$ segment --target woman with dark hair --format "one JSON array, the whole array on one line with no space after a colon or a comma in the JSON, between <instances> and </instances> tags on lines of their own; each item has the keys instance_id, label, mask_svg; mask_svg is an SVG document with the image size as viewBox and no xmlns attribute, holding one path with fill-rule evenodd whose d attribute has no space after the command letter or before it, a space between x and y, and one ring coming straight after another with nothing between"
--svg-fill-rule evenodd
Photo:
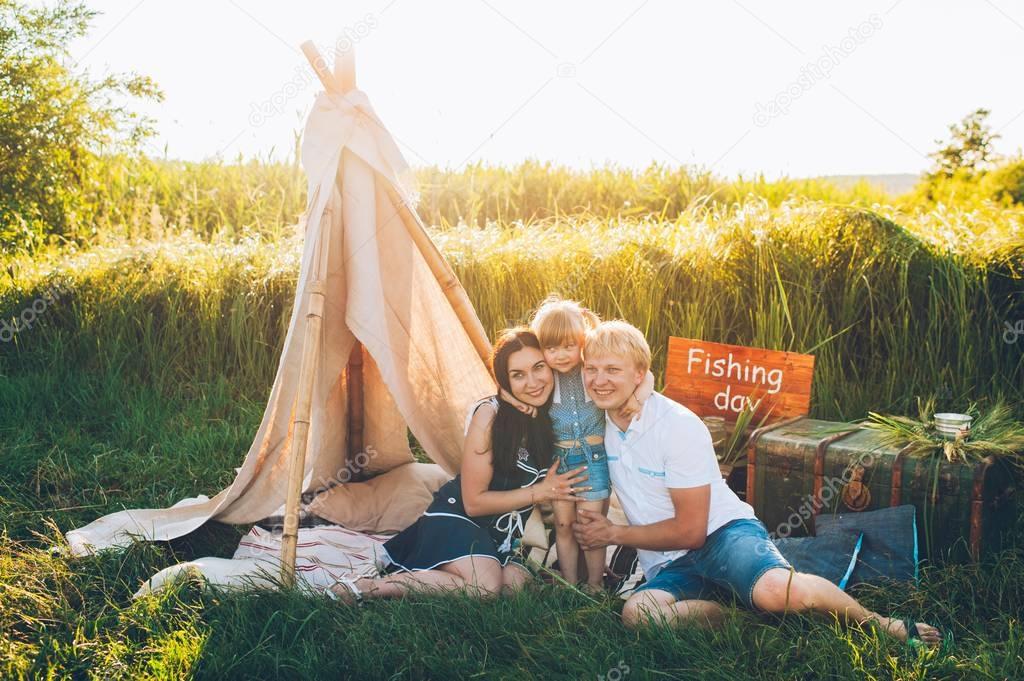
<instances>
[{"instance_id":1,"label":"woman with dark hair","mask_svg":"<svg viewBox=\"0 0 1024 681\"><path fill-rule=\"evenodd\" d=\"M513 553L513 543L522 536L525 520L535 504L557 500L575 501L589 487L573 487L586 480L585 466L557 475L558 460L552 462L552 434L548 410L555 381L535 335L526 327L505 331L492 348L491 365L496 384L522 402L537 408L538 418L532 418L493 396L475 404L468 418L461 473L439 489L427 510L415 523L384 543L389 574L379 578L341 579L328 592L349 602L365 598L398 597L412 590L464 591L483 597L496 595L504 589L519 589L529 578L529 573Z\"/></svg>"}]
</instances>

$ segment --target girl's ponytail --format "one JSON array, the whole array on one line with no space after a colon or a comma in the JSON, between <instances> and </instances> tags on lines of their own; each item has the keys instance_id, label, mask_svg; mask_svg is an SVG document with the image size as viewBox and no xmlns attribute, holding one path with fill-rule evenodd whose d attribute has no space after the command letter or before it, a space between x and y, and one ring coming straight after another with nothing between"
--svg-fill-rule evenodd
<instances>
[{"instance_id":1,"label":"girl's ponytail","mask_svg":"<svg viewBox=\"0 0 1024 681\"><path fill-rule=\"evenodd\" d=\"M588 331L597 327L602 322L599 316L588 308L580 306L580 311L585 323L585 325Z\"/></svg>"}]
</instances>

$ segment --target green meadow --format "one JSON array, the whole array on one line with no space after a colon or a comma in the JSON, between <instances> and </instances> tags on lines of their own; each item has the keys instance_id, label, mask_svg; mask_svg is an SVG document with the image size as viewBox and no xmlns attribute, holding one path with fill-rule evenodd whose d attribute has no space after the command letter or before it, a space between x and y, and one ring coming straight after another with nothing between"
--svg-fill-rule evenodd
<instances>
[{"instance_id":1,"label":"green meadow","mask_svg":"<svg viewBox=\"0 0 1024 681\"><path fill-rule=\"evenodd\" d=\"M200 493L211 495L230 482L256 431L273 378L292 302L301 246L295 225L304 205L304 183L297 165L262 162L188 164L111 158L93 196L93 228L76 227L55 240L8 251L0 261L0 319L10 327L0 350L0 678L687 678L1018 678L1024 661L1024 545L1019 531L1006 550L971 565L925 565L920 585L863 588L857 593L870 607L934 623L955 639L950 651L921 651L824 619L788 616L779 620L732 609L723 629L626 631L617 620L620 602L540 583L513 598L481 603L458 598L417 597L353 608L293 592L230 594L187 583L135 602L130 597L145 577L174 562L205 555L230 556L245 529L213 525L180 540L70 561L58 554L63 532L120 508L164 506ZM976 193L953 202L919 193L895 198L865 183L846 188L818 180L724 180L692 171L663 168L577 171L530 162L516 168L421 169L419 213L466 288L488 334L521 321L551 291L580 299L604 317L623 317L643 329L652 345L660 388L669 335L814 353L813 416L839 420L864 418L869 411L912 415L920 398L952 411L1004 398L1024 419L1024 339L1005 334L1024 318L1024 207Z\"/></svg>"}]
</instances>

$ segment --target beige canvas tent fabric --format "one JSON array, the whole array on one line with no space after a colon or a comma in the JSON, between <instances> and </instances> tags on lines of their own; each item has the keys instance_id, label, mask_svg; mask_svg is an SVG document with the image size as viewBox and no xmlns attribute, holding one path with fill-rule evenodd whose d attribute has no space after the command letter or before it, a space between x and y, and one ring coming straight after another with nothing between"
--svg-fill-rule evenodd
<instances>
[{"instance_id":1,"label":"beige canvas tent fabric","mask_svg":"<svg viewBox=\"0 0 1024 681\"><path fill-rule=\"evenodd\" d=\"M410 202L407 164L363 92L354 89L343 96L321 92L308 119L302 146L302 160L309 182L304 246L295 302L273 387L258 431L233 483L211 499L197 496L165 509L123 510L66 534L72 554L86 554L98 549L129 544L132 536L149 540L164 540L184 535L211 519L235 524L252 522L276 512L285 501L293 406L295 402L306 322L307 288L318 278L326 284L321 346L314 380L304 490L314 490L351 477L353 462L347 461L347 415L346 366L356 339L363 344L365 397L364 456L358 458L369 472L379 472L412 460L406 433L407 425L430 457L450 473L456 472L461 454L464 415L475 400L495 392L493 381L471 340L412 238L391 195Z\"/></svg>"}]
</instances>

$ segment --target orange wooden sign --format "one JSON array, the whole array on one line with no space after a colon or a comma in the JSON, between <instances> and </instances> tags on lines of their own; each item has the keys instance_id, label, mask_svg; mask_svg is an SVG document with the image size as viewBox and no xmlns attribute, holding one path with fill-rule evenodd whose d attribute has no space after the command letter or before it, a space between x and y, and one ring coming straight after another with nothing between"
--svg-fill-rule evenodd
<instances>
[{"instance_id":1,"label":"orange wooden sign","mask_svg":"<svg viewBox=\"0 0 1024 681\"><path fill-rule=\"evenodd\" d=\"M771 350L674 337L669 337L664 394L685 406L699 416L720 416L732 422L748 402L756 406L753 423L759 423L766 415L768 422L793 416L806 415L809 411L814 361L813 355Z\"/></svg>"}]
</instances>

